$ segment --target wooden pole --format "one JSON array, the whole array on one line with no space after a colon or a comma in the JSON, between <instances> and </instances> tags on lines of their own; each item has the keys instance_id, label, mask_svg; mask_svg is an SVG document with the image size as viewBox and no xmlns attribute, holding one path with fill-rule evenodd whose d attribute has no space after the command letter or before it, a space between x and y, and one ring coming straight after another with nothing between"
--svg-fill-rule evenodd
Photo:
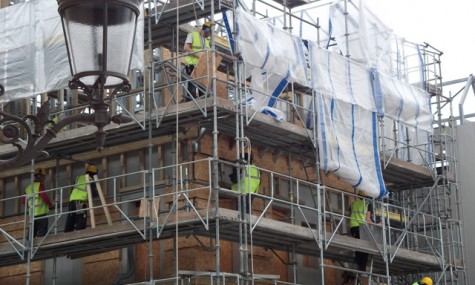
<instances>
[{"instance_id":1,"label":"wooden pole","mask_svg":"<svg viewBox=\"0 0 475 285\"><path fill-rule=\"evenodd\" d=\"M102 188L97 175L94 175L93 178L96 184L96 188L97 190L101 201L102 207L106 216L107 221L109 225L112 225L112 220L108 209L106 205L107 204L103 193Z\"/></svg>"},{"instance_id":2,"label":"wooden pole","mask_svg":"<svg viewBox=\"0 0 475 285\"><path fill-rule=\"evenodd\" d=\"M90 215L91 223L91 228L95 228L96 223L95 222L95 218L93 204L92 195L90 186L89 181L89 175L85 173L86 187L88 198L88 203Z\"/></svg>"}]
</instances>

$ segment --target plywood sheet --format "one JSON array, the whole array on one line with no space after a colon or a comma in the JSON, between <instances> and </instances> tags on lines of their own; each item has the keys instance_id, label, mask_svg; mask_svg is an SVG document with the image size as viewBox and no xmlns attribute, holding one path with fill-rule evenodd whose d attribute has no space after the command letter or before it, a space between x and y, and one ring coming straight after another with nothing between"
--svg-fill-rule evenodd
<instances>
[{"instance_id":1,"label":"plywood sheet","mask_svg":"<svg viewBox=\"0 0 475 285\"><path fill-rule=\"evenodd\" d=\"M199 84L203 86L206 89L211 88L212 78L212 71L217 69L222 60L222 57L216 53L216 59L214 67L212 61L212 53L202 53L198 63L193 71L191 75L192 78L199 78L198 80ZM226 81L226 75L218 72L216 72L216 77L218 78L216 86L218 96L220 97L227 98L227 84L222 81ZM226 94L226 96L223 95Z\"/></svg>"}]
</instances>

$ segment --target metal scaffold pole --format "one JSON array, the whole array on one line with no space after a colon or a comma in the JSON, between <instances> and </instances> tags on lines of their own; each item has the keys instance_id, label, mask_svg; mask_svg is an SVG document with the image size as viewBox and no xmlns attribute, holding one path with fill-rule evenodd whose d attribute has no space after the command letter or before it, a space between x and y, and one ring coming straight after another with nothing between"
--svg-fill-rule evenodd
<instances>
[{"instance_id":1,"label":"metal scaffold pole","mask_svg":"<svg viewBox=\"0 0 475 285\"><path fill-rule=\"evenodd\" d=\"M155 190L152 157L153 150L152 137L153 122L152 115L153 109L154 79L153 51L152 38L152 19L151 10L152 12L151 0L148 3L148 14L146 15L148 35L147 45L149 56L149 62L146 64L149 71L148 89L147 96L148 100L147 121L148 140L147 149L149 158L147 167L148 193L147 205L149 218L148 223L149 253L149 276L150 284L152 284L154 277L154 241L153 235L154 233L153 228L159 225L154 225L154 215L153 210Z\"/></svg>"},{"instance_id":2,"label":"metal scaffold pole","mask_svg":"<svg viewBox=\"0 0 475 285\"><path fill-rule=\"evenodd\" d=\"M212 166L212 188L214 193L215 211L215 222L216 226L215 233L215 275L216 273L215 281L217 285L220 285L221 280L220 277L220 269L221 263L220 256L221 252L220 237L220 229L219 206L219 169L218 165L219 161L219 154L218 137L219 133L218 129L217 90L216 86L217 82L216 65L216 48L214 26L215 22L214 7L215 3L211 0L211 20L213 28L211 34L211 50L212 62L211 66L212 76L211 80L212 84L212 96L213 120L212 143L212 159L213 157Z\"/></svg>"}]
</instances>

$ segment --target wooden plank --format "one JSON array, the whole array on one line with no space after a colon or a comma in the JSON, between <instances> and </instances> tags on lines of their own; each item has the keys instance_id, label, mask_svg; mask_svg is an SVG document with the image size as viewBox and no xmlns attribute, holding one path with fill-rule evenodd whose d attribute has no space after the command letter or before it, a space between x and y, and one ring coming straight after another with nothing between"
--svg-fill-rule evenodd
<instances>
[{"instance_id":1,"label":"wooden plank","mask_svg":"<svg viewBox=\"0 0 475 285\"><path fill-rule=\"evenodd\" d=\"M150 210L149 205L150 207L150 202L147 198L143 198L140 202L139 212L138 216L142 218L145 217L149 217L150 215ZM152 215L152 220L156 220L156 218L155 213L159 213L160 211L160 197L154 197L152 212L153 216Z\"/></svg>"},{"instance_id":2,"label":"wooden plank","mask_svg":"<svg viewBox=\"0 0 475 285\"><path fill-rule=\"evenodd\" d=\"M16 175L14 179L15 191L17 197L23 194L21 191L21 185L19 177L19 175ZM15 213L19 213L20 211L20 199L15 199L14 202L15 203L14 207ZM28 166L29 169L32 166Z\"/></svg>"},{"instance_id":3,"label":"wooden plank","mask_svg":"<svg viewBox=\"0 0 475 285\"><path fill-rule=\"evenodd\" d=\"M108 156L104 156L102 159L102 177L108 177ZM103 184L104 182L104 189L109 189L108 186L109 180L107 179L102 182ZM107 197L107 193L105 193L106 195Z\"/></svg>"},{"instance_id":4,"label":"wooden plank","mask_svg":"<svg viewBox=\"0 0 475 285\"><path fill-rule=\"evenodd\" d=\"M120 173L123 175L120 177L119 184L119 189L126 187L126 179L125 175L127 172L126 160L127 154L125 153L121 153L120 156L119 160L120 166Z\"/></svg>"},{"instance_id":5,"label":"wooden plank","mask_svg":"<svg viewBox=\"0 0 475 285\"><path fill-rule=\"evenodd\" d=\"M93 178L95 182L97 191L99 195L102 207L104 212L106 216L107 221L109 225L112 225L112 221L109 210L108 211L107 203L105 199L104 194L102 190L101 184L99 180L97 175L94 175Z\"/></svg>"},{"instance_id":6,"label":"wooden plank","mask_svg":"<svg viewBox=\"0 0 475 285\"><path fill-rule=\"evenodd\" d=\"M212 71L217 69L222 60L221 56L217 54L216 55L215 65L213 66L212 62L213 58L213 53L209 52L203 52L200 56L199 60L193 71L191 75L192 78L199 78L198 82L206 89L210 88L211 86Z\"/></svg>"},{"instance_id":7,"label":"wooden plank","mask_svg":"<svg viewBox=\"0 0 475 285\"><path fill-rule=\"evenodd\" d=\"M92 197L91 188L89 182L90 182L89 177L89 175L85 175L86 183L86 188L88 196L88 204L90 215L91 224L91 228L95 228L96 225L95 220L94 210L93 205L93 201Z\"/></svg>"}]
</instances>

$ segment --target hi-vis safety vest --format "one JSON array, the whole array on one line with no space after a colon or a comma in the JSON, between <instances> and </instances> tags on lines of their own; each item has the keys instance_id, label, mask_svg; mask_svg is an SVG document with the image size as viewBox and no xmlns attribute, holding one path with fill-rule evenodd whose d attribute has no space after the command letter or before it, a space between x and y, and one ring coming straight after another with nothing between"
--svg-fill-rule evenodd
<instances>
[{"instance_id":1,"label":"hi-vis safety vest","mask_svg":"<svg viewBox=\"0 0 475 285\"><path fill-rule=\"evenodd\" d=\"M351 206L351 211L350 228L357 227L366 222L366 215L368 208L367 202L366 204L365 201L361 199L357 199Z\"/></svg>"},{"instance_id":2,"label":"hi-vis safety vest","mask_svg":"<svg viewBox=\"0 0 475 285\"><path fill-rule=\"evenodd\" d=\"M242 193L257 193L259 188L260 182L260 172L254 164L250 164L252 165L247 165L244 169L243 174L240 179L239 184L235 184L231 185L231 190L236 191L240 190L241 188ZM240 189L239 187L240 184Z\"/></svg>"},{"instance_id":3,"label":"hi-vis safety vest","mask_svg":"<svg viewBox=\"0 0 475 285\"><path fill-rule=\"evenodd\" d=\"M27 195L26 199L28 199L28 203L27 204L29 209L31 206L31 202L28 196L34 195L34 217L38 216L48 214L49 210L49 208L43 200L39 195L40 182L34 182L33 184L34 190L33 188L33 193L31 192L32 190L31 188L32 184L28 185L25 189L25 192ZM31 211L30 214L31 216Z\"/></svg>"},{"instance_id":4,"label":"hi-vis safety vest","mask_svg":"<svg viewBox=\"0 0 475 285\"><path fill-rule=\"evenodd\" d=\"M76 185L73 189L70 196L70 201L84 201L88 200L88 196L86 186L86 179L85 175L81 175L76 178Z\"/></svg>"},{"instance_id":5,"label":"hi-vis safety vest","mask_svg":"<svg viewBox=\"0 0 475 285\"><path fill-rule=\"evenodd\" d=\"M202 38L199 32L194 31L196 32L192 32L193 39L191 45L193 52L198 52L203 50ZM199 59L196 53L194 56L188 55L185 58L185 65L195 65L198 63ZM210 48L210 46L209 39L205 38L205 48Z\"/></svg>"}]
</instances>

